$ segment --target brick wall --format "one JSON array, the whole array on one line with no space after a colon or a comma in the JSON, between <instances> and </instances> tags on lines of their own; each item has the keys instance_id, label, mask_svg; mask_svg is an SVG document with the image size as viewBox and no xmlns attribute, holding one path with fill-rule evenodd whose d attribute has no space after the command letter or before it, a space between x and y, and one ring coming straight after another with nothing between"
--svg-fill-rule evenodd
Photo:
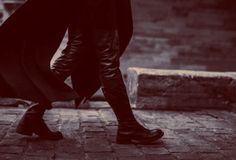
<instances>
[{"instance_id":1,"label":"brick wall","mask_svg":"<svg viewBox=\"0 0 236 160\"><path fill-rule=\"evenodd\" d=\"M234 0L146 0L135 0L133 3L133 7L135 26L135 34L131 46L129 47L127 56L132 58L131 54L140 54L143 60L150 59L150 64L144 67L160 68L205 70L212 71L236 71L236 1ZM145 66L141 64L135 63L131 66Z\"/></svg>"},{"instance_id":2,"label":"brick wall","mask_svg":"<svg viewBox=\"0 0 236 160\"><path fill-rule=\"evenodd\" d=\"M128 67L147 67L161 69L186 69L197 70L220 71L236 71L236 1L234 0L132 0L134 16L134 36L132 42L123 58L121 65L121 68L125 74ZM65 40L60 48L64 48L66 44ZM56 55L60 55L60 50L59 50ZM18 2L25 0L14 0ZM6 8L13 7L11 5Z\"/></svg>"}]
</instances>

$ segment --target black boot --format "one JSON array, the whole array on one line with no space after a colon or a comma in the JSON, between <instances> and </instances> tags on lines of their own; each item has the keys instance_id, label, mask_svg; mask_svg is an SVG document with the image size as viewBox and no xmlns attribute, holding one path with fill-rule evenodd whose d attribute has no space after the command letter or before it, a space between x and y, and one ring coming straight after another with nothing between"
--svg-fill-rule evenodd
<instances>
[{"instance_id":1,"label":"black boot","mask_svg":"<svg viewBox=\"0 0 236 160\"><path fill-rule=\"evenodd\" d=\"M136 120L131 108L129 100L126 89L119 66L119 46L117 46L119 43L118 35L116 31L109 30L111 31L100 30L97 35L97 43L98 51L100 59L99 63L100 67L100 79L103 87L102 89L105 97L108 102L112 108L117 118L118 122L117 143L124 144L135 143L144 144L151 143L161 138L165 134L160 129L150 130L145 128L140 124Z\"/></svg>"},{"instance_id":2,"label":"black boot","mask_svg":"<svg viewBox=\"0 0 236 160\"><path fill-rule=\"evenodd\" d=\"M130 143L137 144L148 144L152 143L161 138L164 134L164 132L160 129L156 129L150 130L146 128L145 128L135 121L131 122L120 122L118 128L116 142L119 144L132 144Z\"/></svg>"},{"instance_id":3,"label":"black boot","mask_svg":"<svg viewBox=\"0 0 236 160\"><path fill-rule=\"evenodd\" d=\"M16 131L17 133L25 135L32 136L33 133L37 135L41 138L43 139L54 140L58 140L63 139L63 137L62 133L58 131L56 132L52 132L47 126L42 117L45 111L45 109L40 104L36 103L37 104L34 104L27 110L17 126Z\"/></svg>"},{"instance_id":4,"label":"black boot","mask_svg":"<svg viewBox=\"0 0 236 160\"><path fill-rule=\"evenodd\" d=\"M124 88L113 88L113 89L117 89L118 92L114 92L114 94L109 94L103 89L104 94L108 102L111 106L117 118L118 122L118 129L117 133L116 142L119 144L132 144L130 143L137 144L149 144L154 142L161 138L164 134L164 132L160 129L156 129L150 130L144 127L138 122L137 121L134 116L130 106L127 94L124 92ZM120 83L116 81L112 81L117 84L118 83ZM115 93L119 93L120 94L115 96ZM120 85L120 87L124 86Z\"/></svg>"}]
</instances>

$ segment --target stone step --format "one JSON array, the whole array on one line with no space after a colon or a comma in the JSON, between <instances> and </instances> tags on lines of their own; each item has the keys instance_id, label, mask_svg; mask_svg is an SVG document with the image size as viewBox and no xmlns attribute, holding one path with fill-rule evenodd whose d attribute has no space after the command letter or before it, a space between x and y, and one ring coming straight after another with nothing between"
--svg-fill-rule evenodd
<instances>
[{"instance_id":1,"label":"stone step","mask_svg":"<svg viewBox=\"0 0 236 160\"><path fill-rule=\"evenodd\" d=\"M233 110L234 106L236 91L236 78L235 73L225 72L215 72L180 70L165 70L142 68L137 68L133 67L128 69L127 85L131 103L133 107L141 109L162 109L185 110L214 109L222 109Z\"/></svg>"}]
</instances>

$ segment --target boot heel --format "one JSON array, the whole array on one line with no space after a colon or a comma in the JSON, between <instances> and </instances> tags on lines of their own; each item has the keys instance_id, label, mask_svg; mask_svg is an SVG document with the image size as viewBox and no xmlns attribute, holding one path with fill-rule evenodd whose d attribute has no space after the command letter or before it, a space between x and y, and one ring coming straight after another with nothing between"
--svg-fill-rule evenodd
<instances>
[{"instance_id":1,"label":"boot heel","mask_svg":"<svg viewBox=\"0 0 236 160\"><path fill-rule=\"evenodd\" d=\"M22 125L18 125L16 129L16 132L23 135L32 136L33 133L32 130L28 129L30 128Z\"/></svg>"},{"instance_id":2,"label":"boot heel","mask_svg":"<svg viewBox=\"0 0 236 160\"><path fill-rule=\"evenodd\" d=\"M30 124L27 123L25 116L24 116L20 122L19 123L17 127L16 128L16 133L22 134L23 135L32 136L33 132L31 127Z\"/></svg>"},{"instance_id":3,"label":"boot heel","mask_svg":"<svg viewBox=\"0 0 236 160\"><path fill-rule=\"evenodd\" d=\"M117 134L116 143L119 144L131 144L132 142L131 138L128 136L119 134L118 136Z\"/></svg>"}]
</instances>

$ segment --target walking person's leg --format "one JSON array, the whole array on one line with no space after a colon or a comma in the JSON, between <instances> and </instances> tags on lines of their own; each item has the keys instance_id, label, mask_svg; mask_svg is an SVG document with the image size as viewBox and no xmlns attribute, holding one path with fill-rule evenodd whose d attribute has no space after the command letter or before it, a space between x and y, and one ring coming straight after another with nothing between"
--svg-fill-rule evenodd
<instances>
[{"instance_id":1,"label":"walking person's leg","mask_svg":"<svg viewBox=\"0 0 236 160\"><path fill-rule=\"evenodd\" d=\"M119 126L118 127L117 139L117 143L149 143L158 139L162 137L164 133L160 129L150 130L145 128L137 122L131 108L123 79L119 67L119 60L120 56L119 47L119 37L117 31L115 19L115 11L116 9L115 0L102 0L98 2L103 5L98 11L97 15L94 15L95 24L96 25L93 31L91 39L95 39L93 43L97 53L97 57L99 58L99 70L100 80L102 84L102 89L106 99L112 108L117 118ZM58 75L64 79L73 71L73 67L76 63L78 54L82 54L84 46L83 39L84 30L80 30L82 26L77 25L77 27L69 27L69 39L67 47L62 55L57 59L53 65L53 71Z\"/></svg>"},{"instance_id":2,"label":"walking person's leg","mask_svg":"<svg viewBox=\"0 0 236 160\"><path fill-rule=\"evenodd\" d=\"M85 47L84 42L84 32L79 24L79 18L77 18L75 17L68 27L68 40L66 48L62 51L61 55L57 58L53 64L51 69L53 73L57 75L58 77L64 81L67 77L71 75L79 60L79 54L83 54L84 52Z\"/></svg>"},{"instance_id":3,"label":"walking person's leg","mask_svg":"<svg viewBox=\"0 0 236 160\"><path fill-rule=\"evenodd\" d=\"M51 67L51 71L59 78L63 81L65 81L68 77L72 75L74 71L77 67L78 63L81 62L81 57L87 53L86 38L86 31L85 33L86 28L86 24L84 21L84 15L79 7L78 10L73 11L73 15L70 18L70 22L68 26L68 39L66 47L61 53L59 57L54 61ZM82 96L79 97L75 99L75 104L78 105L86 98ZM72 83L73 85L73 80Z\"/></svg>"},{"instance_id":4,"label":"walking person's leg","mask_svg":"<svg viewBox=\"0 0 236 160\"><path fill-rule=\"evenodd\" d=\"M63 137L62 133L58 131L54 132L49 129L43 119L44 112L48 109L45 104L43 105L39 103L35 103L30 106L30 107L25 113L21 119L16 129L16 132L20 134L31 136L33 133L39 136L40 138L52 140L58 140L63 138Z\"/></svg>"},{"instance_id":5,"label":"walking person's leg","mask_svg":"<svg viewBox=\"0 0 236 160\"><path fill-rule=\"evenodd\" d=\"M160 129L150 130L145 128L137 122L131 108L125 86L119 66L119 44L118 35L116 30L99 30L97 38L97 45L99 57L100 67L99 65L100 74L100 78L102 85L102 89L106 99L112 108L117 118L118 122L117 143L149 143L158 139L162 137L164 133Z\"/></svg>"},{"instance_id":6,"label":"walking person's leg","mask_svg":"<svg viewBox=\"0 0 236 160\"><path fill-rule=\"evenodd\" d=\"M163 131L159 129L149 130L145 128L137 122L131 108L125 85L122 76L121 72L119 68L120 49L119 38L116 19L117 4L117 0L100 0L100 6L98 6L96 11L94 14L94 19L95 25L93 34L94 42L96 48L97 56L99 59L99 70L100 80L102 85L102 89L106 99L112 108L117 118L118 122L117 143L149 143L154 141L160 138L164 135Z\"/></svg>"},{"instance_id":7,"label":"walking person's leg","mask_svg":"<svg viewBox=\"0 0 236 160\"><path fill-rule=\"evenodd\" d=\"M102 84L102 90L106 99L112 108L117 118L118 122L117 143L149 143L158 139L163 136L163 132L159 129L149 130L140 125L136 120L132 111L129 101L124 82L119 67L119 46L117 31L112 29L113 30L101 30L97 31L95 36L97 41L96 42L97 52L99 59L99 64L100 80ZM66 46L68 47L55 63L53 65L53 71L57 74L64 79L72 72L74 64L71 63L77 63L72 58L77 56L75 55L80 53L76 51L81 51L80 48L82 43L76 43L79 45L75 45L77 49L71 50L70 45ZM69 40L71 44L76 40L75 36ZM81 33L72 32L76 34L80 35Z\"/></svg>"},{"instance_id":8,"label":"walking person's leg","mask_svg":"<svg viewBox=\"0 0 236 160\"><path fill-rule=\"evenodd\" d=\"M67 44L67 47L63 50L61 56L53 63L51 71L59 78L64 81L68 76L70 76L76 63L78 60L78 53L83 52L83 47L84 49L83 42L84 44L83 37L83 33L78 26L78 22L74 21L71 21L70 25L69 23L69 40ZM37 134L40 138L55 140L62 139L63 137L62 133L58 132L52 132L47 126L43 119L44 114L47 109L51 109L51 104L50 102L46 102L44 103L36 103L32 104L28 110L27 110L17 126L16 132L25 135L32 135L33 133Z\"/></svg>"}]
</instances>

